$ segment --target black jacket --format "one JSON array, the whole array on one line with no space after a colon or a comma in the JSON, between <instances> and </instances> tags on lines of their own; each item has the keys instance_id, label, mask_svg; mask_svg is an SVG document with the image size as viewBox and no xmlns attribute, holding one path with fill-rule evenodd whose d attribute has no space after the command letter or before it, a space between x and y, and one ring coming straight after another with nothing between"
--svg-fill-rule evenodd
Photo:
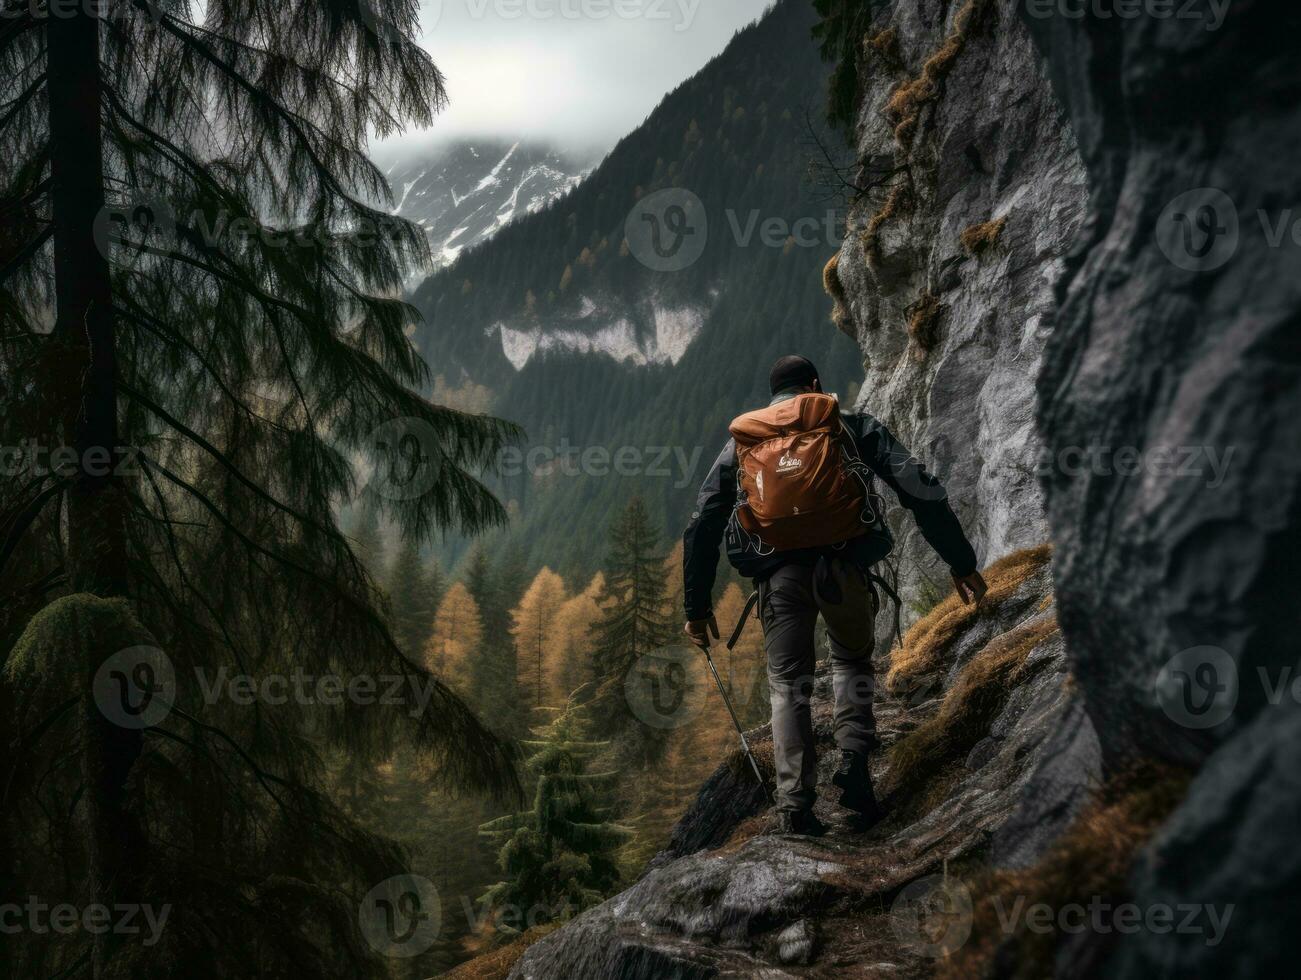
<instances>
[{"instance_id":1,"label":"black jacket","mask_svg":"<svg viewBox=\"0 0 1301 980\"><path fill-rule=\"evenodd\" d=\"M729 439L703 483L692 518L684 534L684 602L687 619L698 620L710 616L720 547L727 535L729 558L742 574L758 581L765 579L779 566L792 563L811 563L831 548L784 551L762 557L746 551L728 530L737 496L735 444ZM902 506L911 512L927 542L960 578L977 570L976 555L951 507L942 484L873 416L864 413L842 415L862 461L896 494ZM849 541L839 552L865 568L887 556L893 544L882 520L870 532Z\"/></svg>"}]
</instances>

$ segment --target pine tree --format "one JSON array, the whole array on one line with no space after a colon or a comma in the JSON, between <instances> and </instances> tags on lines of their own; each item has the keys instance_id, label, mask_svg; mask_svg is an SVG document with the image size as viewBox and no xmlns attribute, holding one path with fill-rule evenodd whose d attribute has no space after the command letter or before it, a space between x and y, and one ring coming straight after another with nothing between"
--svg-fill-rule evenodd
<instances>
[{"instance_id":1,"label":"pine tree","mask_svg":"<svg viewBox=\"0 0 1301 980\"><path fill-rule=\"evenodd\" d=\"M351 548L358 561L372 579L377 583L384 580L385 564L385 548L379 520L379 509L375 502L367 497L357 510L348 535Z\"/></svg>"},{"instance_id":2,"label":"pine tree","mask_svg":"<svg viewBox=\"0 0 1301 980\"><path fill-rule=\"evenodd\" d=\"M428 640L441 596L436 594L423 570L418 543L404 538L389 569L386 590L390 605L390 619L395 640L409 657L419 657Z\"/></svg>"},{"instance_id":3,"label":"pine tree","mask_svg":"<svg viewBox=\"0 0 1301 980\"><path fill-rule=\"evenodd\" d=\"M603 735L633 734L642 757L655 741L654 734L634 720L623 699L625 678L639 659L667 646L676 635L666 612L666 586L663 555L659 551L658 534L652 526L642 499L634 496L611 530L604 589L598 599L603 614L593 627L593 655L598 687L598 719Z\"/></svg>"},{"instance_id":4,"label":"pine tree","mask_svg":"<svg viewBox=\"0 0 1301 980\"><path fill-rule=\"evenodd\" d=\"M6 669L0 741L24 750L6 766L3 826L8 884L23 894L73 894L108 908L166 894L178 910L158 947L141 956L140 939L114 931L5 944L17 975L374 976L384 972L352 928L294 929L271 910L293 905L295 921L350 921L369 886L405 868L401 849L357 823L326 797L320 751L383 759L399 744L416 745L444 777L464 787L512 788L511 753L440 683L424 713L344 700L338 706L211 703L184 683L167 718L147 730L114 725L96 709L90 680L110 652L147 642L164 648L180 679L224 668L255 676L395 674L423 687L427 677L393 642L375 586L339 528L334 511L364 483L379 491L383 522L422 542L443 526L471 533L502 522L503 509L477 477L515 430L500 421L443 409L418 395L428 373L406 335L417 314L398 297L407 278L430 258L422 230L387 213L392 195L365 153L366 138L429 122L444 98L441 74L414 40L417 6L408 0L291 4L273 0L198 4L164 1L108 4L6 4L0 26L0 402L0 446L76 447L76 463L56 475L35 458L0 484L0 596ZM38 839L60 855L27 850Z\"/></svg>"},{"instance_id":5,"label":"pine tree","mask_svg":"<svg viewBox=\"0 0 1301 980\"><path fill-rule=\"evenodd\" d=\"M560 646L555 624L566 598L563 580L548 568L543 568L534 579L513 613L512 635L515 639L517 671L517 686L522 709L533 712L545 707L558 707L564 702L554 699L555 692L548 686L547 679L552 670L548 664ZM537 716L525 715L534 720Z\"/></svg>"},{"instance_id":6,"label":"pine tree","mask_svg":"<svg viewBox=\"0 0 1301 980\"><path fill-rule=\"evenodd\" d=\"M533 802L530 809L485 823L479 830L484 840L498 850L499 867L506 877L486 892L480 901L486 911L497 914L495 928L510 935L524 924L566 919L598 903L614 891L620 881L616 852L631 837L631 830L612 821L611 800L617 772L587 772L591 761L608 749L608 743L591 739L591 726L585 706L572 697L552 722L535 730L536 738L525 743L532 752L527 763L537 782Z\"/></svg>"}]
</instances>

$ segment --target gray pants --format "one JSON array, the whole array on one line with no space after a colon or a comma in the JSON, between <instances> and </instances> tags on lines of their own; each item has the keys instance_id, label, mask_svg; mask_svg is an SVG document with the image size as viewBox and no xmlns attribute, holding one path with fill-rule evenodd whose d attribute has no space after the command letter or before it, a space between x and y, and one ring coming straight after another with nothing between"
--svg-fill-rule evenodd
<instances>
[{"instance_id":1,"label":"gray pants","mask_svg":"<svg viewBox=\"0 0 1301 980\"><path fill-rule=\"evenodd\" d=\"M840 558L821 558L816 566L785 565L759 586L761 620L763 624L771 700L778 810L810 809L816 799L816 757L810 705L814 681L816 619L821 614L828 628L835 707L835 739L839 748L866 753L875 745L875 723L872 706L874 630L877 596L864 571Z\"/></svg>"}]
</instances>

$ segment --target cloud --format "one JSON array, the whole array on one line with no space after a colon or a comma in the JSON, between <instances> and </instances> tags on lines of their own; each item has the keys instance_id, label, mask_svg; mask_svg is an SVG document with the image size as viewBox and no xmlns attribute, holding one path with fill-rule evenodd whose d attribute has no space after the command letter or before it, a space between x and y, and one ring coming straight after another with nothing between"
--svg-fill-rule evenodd
<instances>
[{"instance_id":1,"label":"cloud","mask_svg":"<svg viewBox=\"0 0 1301 980\"><path fill-rule=\"evenodd\" d=\"M734 32L759 17L770 4L768 0L423 0L420 42L447 76L451 104L428 131L408 133L381 143L378 150L399 150L405 145L484 136L546 139L570 148L607 148L641 122L667 93L696 72L725 47Z\"/></svg>"}]
</instances>

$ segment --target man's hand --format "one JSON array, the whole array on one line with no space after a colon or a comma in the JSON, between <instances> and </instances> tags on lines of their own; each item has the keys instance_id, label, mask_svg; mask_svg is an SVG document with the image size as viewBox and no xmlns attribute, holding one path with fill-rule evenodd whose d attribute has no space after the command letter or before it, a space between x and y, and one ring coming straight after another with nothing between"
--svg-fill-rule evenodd
<instances>
[{"instance_id":1,"label":"man's hand","mask_svg":"<svg viewBox=\"0 0 1301 980\"><path fill-rule=\"evenodd\" d=\"M954 583L957 592L964 604L979 603L988 591L988 586L978 570L968 575L961 577L954 577Z\"/></svg>"},{"instance_id":2,"label":"man's hand","mask_svg":"<svg viewBox=\"0 0 1301 980\"><path fill-rule=\"evenodd\" d=\"M720 636L715 616L711 614L706 619L689 621L685 625L684 630L692 643L704 651L710 647L710 631L714 639L719 639Z\"/></svg>"}]
</instances>

